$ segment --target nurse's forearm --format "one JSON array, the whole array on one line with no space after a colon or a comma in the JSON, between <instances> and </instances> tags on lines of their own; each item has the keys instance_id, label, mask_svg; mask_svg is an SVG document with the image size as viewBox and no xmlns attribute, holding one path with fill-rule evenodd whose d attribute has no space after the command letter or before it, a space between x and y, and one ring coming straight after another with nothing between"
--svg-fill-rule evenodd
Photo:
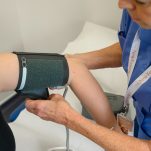
<instances>
[{"instance_id":1,"label":"nurse's forearm","mask_svg":"<svg viewBox=\"0 0 151 151\"><path fill-rule=\"evenodd\" d=\"M82 62L90 69L104 68L113 67L118 67L122 65L122 55L121 48L119 43L116 43L108 47L98 50L86 53L76 54L72 56L76 58L77 58Z\"/></svg>"},{"instance_id":2,"label":"nurse's forearm","mask_svg":"<svg viewBox=\"0 0 151 151\"><path fill-rule=\"evenodd\" d=\"M73 130L80 133L93 141L97 144L104 148L105 150L110 151L149 151L151 150L149 141L145 141L137 139L133 137L132 137L112 131L111 130L98 125L94 123L93 123L80 115L74 112L72 115L70 113L70 119L68 119L67 126L68 127Z\"/></svg>"}]
</instances>

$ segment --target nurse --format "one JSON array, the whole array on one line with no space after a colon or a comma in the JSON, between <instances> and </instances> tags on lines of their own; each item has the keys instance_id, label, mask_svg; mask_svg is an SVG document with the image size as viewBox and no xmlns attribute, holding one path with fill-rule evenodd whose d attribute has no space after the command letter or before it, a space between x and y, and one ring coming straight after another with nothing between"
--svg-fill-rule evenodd
<instances>
[{"instance_id":1,"label":"nurse","mask_svg":"<svg viewBox=\"0 0 151 151\"><path fill-rule=\"evenodd\" d=\"M69 104L67 104L63 97L59 95L52 95L50 98L51 101L46 101L40 100L36 102L29 100L26 102L26 106L29 111L37 115L46 120L50 120L59 123L63 124L73 130L80 133L93 141L102 147L106 150L123 151L151 151L151 77L151 12L151 0L119 0L118 4L119 8L123 9L123 13L122 17L121 24L118 34L119 38L119 42L101 50L97 50L92 52L68 56L76 59L80 62L84 64L88 69L92 69L123 66L124 69L127 74L129 82L128 84L129 86L125 96L125 106L129 103L130 99L132 98L136 111L135 126L135 130L134 137L130 137L126 135L113 131L104 127L91 122L72 109Z\"/></svg>"}]
</instances>

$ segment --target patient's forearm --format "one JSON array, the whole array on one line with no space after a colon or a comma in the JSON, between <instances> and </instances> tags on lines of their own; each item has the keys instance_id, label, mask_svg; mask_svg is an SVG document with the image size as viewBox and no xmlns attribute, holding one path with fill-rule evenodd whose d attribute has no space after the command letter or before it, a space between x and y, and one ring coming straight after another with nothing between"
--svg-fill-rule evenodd
<instances>
[{"instance_id":1,"label":"patient's forearm","mask_svg":"<svg viewBox=\"0 0 151 151\"><path fill-rule=\"evenodd\" d=\"M76 54L72 56L78 59L82 62L90 69L106 68L111 67L117 67L121 66L121 60L122 62L121 53L121 48L119 43L116 43L108 47L98 50L86 53Z\"/></svg>"},{"instance_id":2,"label":"patient's forearm","mask_svg":"<svg viewBox=\"0 0 151 151\"><path fill-rule=\"evenodd\" d=\"M76 95L89 112L93 118L96 122L109 128L110 128L116 125L116 121L110 105L103 91L98 83L89 71L86 66L73 59L67 59L68 61L70 71L70 75L71 79L70 80L70 84L71 88Z\"/></svg>"}]
</instances>

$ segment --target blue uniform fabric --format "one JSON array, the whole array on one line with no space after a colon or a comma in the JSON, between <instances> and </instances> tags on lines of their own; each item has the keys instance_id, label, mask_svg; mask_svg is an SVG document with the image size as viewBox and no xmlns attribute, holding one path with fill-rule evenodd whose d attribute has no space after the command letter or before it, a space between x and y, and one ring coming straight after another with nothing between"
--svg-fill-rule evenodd
<instances>
[{"instance_id":1,"label":"blue uniform fabric","mask_svg":"<svg viewBox=\"0 0 151 151\"><path fill-rule=\"evenodd\" d=\"M132 74L129 84L129 85L141 74L151 65L151 30L144 29L139 26L138 24L131 20L130 16L126 10L123 10L122 20L121 21L121 25L118 34L120 43L122 50L122 62L124 70L127 72L128 68L128 62L131 48L134 37L138 29L139 29L139 37L141 41L139 52L135 67ZM134 104L136 111L136 120L138 124L137 129L138 127L137 137L143 139L151 139L151 137L145 132L143 128L147 126L143 126L143 125L147 120L147 123L150 127L147 131L151 131L151 79L151 77L147 82L143 84L133 96Z\"/></svg>"}]
</instances>

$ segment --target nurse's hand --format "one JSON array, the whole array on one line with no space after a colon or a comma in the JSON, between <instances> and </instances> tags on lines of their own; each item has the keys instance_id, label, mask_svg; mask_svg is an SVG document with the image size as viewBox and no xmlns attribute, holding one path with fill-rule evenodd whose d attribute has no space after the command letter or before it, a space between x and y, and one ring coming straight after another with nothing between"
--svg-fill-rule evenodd
<instances>
[{"instance_id":1,"label":"nurse's hand","mask_svg":"<svg viewBox=\"0 0 151 151\"><path fill-rule=\"evenodd\" d=\"M62 124L66 126L68 122L69 117L74 114L75 111L73 109L64 99L61 95L55 94L51 94L53 95L50 95L48 100L29 100L31 99L26 100L26 109L30 112L38 116L43 119L48 121L52 121L57 123Z\"/></svg>"}]
</instances>

